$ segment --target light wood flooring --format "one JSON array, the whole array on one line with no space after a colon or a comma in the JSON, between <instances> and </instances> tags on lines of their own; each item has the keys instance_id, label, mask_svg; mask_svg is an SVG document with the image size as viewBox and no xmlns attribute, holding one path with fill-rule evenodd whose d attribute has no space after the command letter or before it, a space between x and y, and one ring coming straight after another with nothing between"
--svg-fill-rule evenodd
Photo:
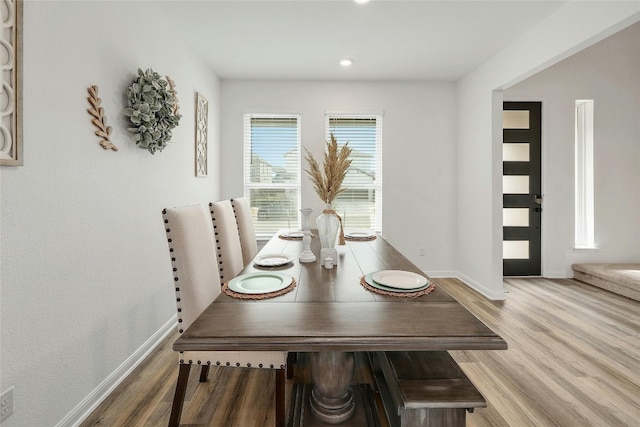
<instances>
[{"instance_id":1,"label":"light wood flooring","mask_svg":"<svg viewBox=\"0 0 640 427\"><path fill-rule=\"evenodd\" d=\"M467 426L493 426L568 426L640 426L640 303L571 279L507 279L504 284L509 297L503 302L490 301L455 279L437 279L438 283L508 342L509 349L505 351L454 351L450 352L488 401L488 406L467 415ZM259 369L212 368L208 383L198 383L199 370L193 368L180 426L259 427L274 425L274 373ZM177 358L170 345L177 338L175 334L168 337L80 426L162 426L167 424L177 375ZM296 381L304 382L310 378L304 359L296 367ZM354 380L359 383L372 382L367 369L359 369ZM287 395L291 392L292 380L287 380Z\"/></svg>"}]
</instances>

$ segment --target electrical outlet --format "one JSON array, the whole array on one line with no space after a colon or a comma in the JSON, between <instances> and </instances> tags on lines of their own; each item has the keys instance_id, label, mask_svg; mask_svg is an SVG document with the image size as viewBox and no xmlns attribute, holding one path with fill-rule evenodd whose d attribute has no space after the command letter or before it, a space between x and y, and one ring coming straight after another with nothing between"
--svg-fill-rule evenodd
<instances>
[{"instance_id":1,"label":"electrical outlet","mask_svg":"<svg viewBox=\"0 0 640 427\"><path fill-rule=\"evenodd\" d=\"M13 414L14 408L14 388L13 386L7 390L0 395L0 422L4 421L8 417Z\"/></svg>"},{"instance_id":2,"label":"electrical outlet","mask_svg":"<svg viewBox=\"0 0 640 427\"><path fill-rule=\"evenodd\" d=\"M424 247L420 247L419 250L419 255L421 256L425 256L425 249Z\"/></svg>"}]
</instances>

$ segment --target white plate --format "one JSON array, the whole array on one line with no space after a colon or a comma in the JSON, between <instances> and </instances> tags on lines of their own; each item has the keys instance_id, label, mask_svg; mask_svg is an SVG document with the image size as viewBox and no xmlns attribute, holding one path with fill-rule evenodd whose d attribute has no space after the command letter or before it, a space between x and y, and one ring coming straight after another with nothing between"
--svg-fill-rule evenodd
<instances>
[{"instance_id":1,"label":"white plate","mask_svg":"<svg viewBox=\"0 0 640 427\"><path fill-rule=\"evenodd\" d=\"M383 290L387 291L400 293L407 292L407 290L381 285L372 279L373 274L369 274L364 277L366 282L373 287ZM427 284L421 287L414 289L409 290L409 292L415 292L423 290L428 288L432 284L427 280Z\"/></svg>"},{"instance_id":2,"label":"white plate","mask_svg":"<svg viewBox=\"0 0 640 427\"><path fill-rule=\"evenodd\" d=\"M260 294L278 291L284 289L292 283L292 276L282 273L268 272L260 273L251 273L238 276L230 280L228 284L228 288L236 292L246 294Z\"/></svg>"},{"instance_id":3,"label":"white plate","mask_svg":"<svg viewBox=\"0 0 640 427\"><path fill-rule=\"evenodd\" d=\"M257 258L254 262L257 266L267 267L271 267L280 266L287 264L293 261L293 259L291 256L284 254L266 254Z\"/></svg>"},{"instance_id":4,"label":"white plate","mask_svg":"<svg viewBox=\"0 0 640 427\"><path fill-rule=\"evenodd\" d=\"M399 270L386 270L378 272L372 274L372 279L379 284L393 288L413 290L424 286L428 283L428 279L421 275L411 272Z\"/></svg>"},{"instance_id":5,"label":"white plate","mask_svg":"<svg viewBox=\"0 0 640 427\"><path fill-rule=\"evenodd\" d=\"M350 231L346 233L345 232L345 237L357 239L367 239L375 236L375 233L371 231L367 230L363 231Z\"/></svg>"}]
</instances>

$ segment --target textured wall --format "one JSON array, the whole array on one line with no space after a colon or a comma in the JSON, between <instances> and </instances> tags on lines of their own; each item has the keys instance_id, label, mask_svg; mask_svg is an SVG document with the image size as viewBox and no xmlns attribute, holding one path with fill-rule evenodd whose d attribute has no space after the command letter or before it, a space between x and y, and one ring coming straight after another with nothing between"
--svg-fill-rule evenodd
<instances>
[{"instance_id":1,"label":"textured wall","mask_svg":"<svg viewBox=\"0 0 640 427\"><path fill-rule=\"evenodd\" d=\"M28 2L24 8L24 167L1 167L1 389L15 386L15 412L2 426L52 426L60 421L175 314L170 265L161 216L161 207L210 201L218 196L218 80L172 35L170 17L156 11L148 2ZM175 80L183 116L169 147L154 156L132 144L121 113L125 100L124 92L139 68L151 67ZM201 91L210 101L209 178L194 178L194 92ZM118 153L101 149L87 110L87 86L98 85L108 122L114 129L111 140L119 147Z\"/></svg>"}]
</instances>

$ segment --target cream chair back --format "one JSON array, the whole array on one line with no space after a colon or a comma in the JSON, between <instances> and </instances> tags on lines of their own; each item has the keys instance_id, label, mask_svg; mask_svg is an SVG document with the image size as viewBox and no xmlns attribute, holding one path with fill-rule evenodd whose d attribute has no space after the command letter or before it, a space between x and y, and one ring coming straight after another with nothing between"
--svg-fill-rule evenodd
<instances>
[{"instance_id":1,"label":"cream chair back","mask_svg":"<svg viewBox=\"0 0 640 427\"><path fill-rule=\"evenodd\" d=\"M241 244L235 216L230 199L210 203L210 212L216 244L218 264L218 268L221 282L226 282L239 274L244 267Z\"/></svg>"},{"instance_id":2,"label":"cream chair back","mask_svg":"<svg viewBox=\"0 0 640 427\"><path fill-rule=\"evenodd\" d=\"M179 332L183 333L200 314L214 301L221 291L219 270L216 259L221 259L216 250L216 240L219 247L229 250L224 266L235 273L228 276L233 277L242 269L242 256L235 218L230 201L211 204L209 213L205 207L200 205L165 209L162 211L173 271L177 305ZM178 427L185 398L191 365L201 366L200 382L207 381L210 366L248 367L274 369L276 386L275 396L276 418L275 423L277 427L285 427L285 370L287 366L287 353L283 351L261 352L237 351L188 351L179 353L179 372L168 427ZM214 232L212 219L215 215L214 223L218 231Z\"/></svg>"},{"instance_id":3,"label":"cream chair back","mask_svg":"<svg viewBox=\"0 0 640 427\"><path fill-rule=\"evenodd\" d=\"M204 206L200 205L163 209L163 215L173 270L178 312L179 330L181 334L220 293L220 282L216 259L215 243L210 214Z\"/></svg>"},{"instance_id":4,"label":"cream chair back","mask_svg":"<svg viewBox=\"0 0 640 427\"><path fill-rule=\"evenodd\" d=\"M230 199L235 213L241 245L244 265L248 265L253 259L258 251L258 247L250 201L244 197Z\"/></svg>"}]
</instances>

